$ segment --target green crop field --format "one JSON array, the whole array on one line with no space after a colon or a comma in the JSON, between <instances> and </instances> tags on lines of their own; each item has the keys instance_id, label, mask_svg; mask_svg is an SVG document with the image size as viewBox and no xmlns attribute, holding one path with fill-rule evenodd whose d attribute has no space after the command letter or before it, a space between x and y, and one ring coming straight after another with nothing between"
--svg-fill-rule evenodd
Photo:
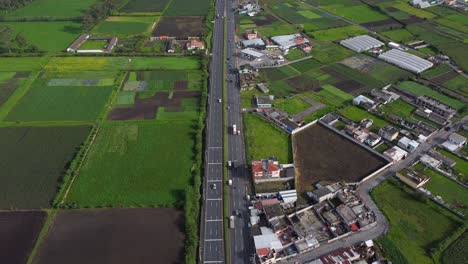
<instances>
[{"instance_id":1,"label":"green crop field","mask_svg":"<svg viewBox=\"0 0 468 264\"><path fill-rule=\"evenodd\" d=\"M316 60L312 59L308 59L304 60L290 64L289 66L293 67L293 68L302 73L303 73L308 71L319 67L323 65L322 64Z\"/></svg>"},{"instance_id":2,"label":"green crop field","mask_svg":"<svg viewBox=\"0 0 468 264\"><path fill-rule=\"evenodd\" d=\"M285 132L281 131L272 124L253 114L248 113L243 115L244 125L244 132L246 144L247 157L248 161L257 160L267 158L275 155L280 163L288 163L292 162L291 144L290 136Z\"/></svg>"},{"instance_id":3,"label":"green crop field","mask_svg":"<svg viewBox=\"0 0 468 264\"><path fill-rule=\"evenodd\" d=\"M290 25L281 21L276 21L271 24L272 25L258 27L257 30L260 33L264 36L269 37L280 35L291 34L297 33L297 29ZM248 29L255 28L255 24L253 24L253 26L248 28Z\"/></svg>"},{"instance_id":4,"label":"green crop field","mask_svg":"<svg viewBox=\"0 0 468 264\"><path fill-rule=\"evenodd\" d=\"M415 36L405 29L394 29L396 30L391 30L383 32L382 31L382 35L383 35L393 40L393 41L407 43L411 41L415 40Z\"/></svg>"},{"instance_id":5,"label":"green crop field","mask_svg":"<svg viewBox=\"0 0 468 264\"><path fill-rule=\"evenodd\" d=\"M397 67L382 61L378 61L375 63L363 72L371 76L376 79L381 81L385 83L393 83L397 81L404 80L414 75L410 72Z\"/></svg>"},{"instance_id":6,"label":"green crop field","mask_svg":"<svg viewBox=\"0 0 468 264\"><path fill-rule=\"evenodd\" d=\"M342 60L354 54L354 52L348 49L334 43L320 43L315 45L313 51L312 49L311 55L318 61L324 64L327 64Z\"/></svg>"},{"instance_id":7,"label":"green crop field","mask_svg":"<svg viewBox=\"0 0 468 264\"><path fill-rule=\"evenodd\" d=\"M274 101L274 106L281 109L285 111L291 115L294 115L305 110L310 107L311 107L311 105L303 100L301 96L294 96L294 97L286 99L279 99Z\"/></svg>"},{"instance_id":8,"label":"green crop field","mask_svg":"<svg viewBox=\"0 0 468 264\"><path fill-rule=\"evenodd\" d=\"M166 6L170 1L171 0L160 0L156 1L152 0L129 0L123 7L118 10L121 12L126 12L130 13L137 12L162 12Z\"/></svg>"},{"instance_id":9,"label":"green crop field","mask_svg":"<svg viewBox=\"0 0 468 264\"><path fill-rule=\"evenodd\" d=\"M429 79L434 78L450 71L452 71L452 70L448 65L444 64L439 64L431 69L422 73L422 77Z\"/></svg>"},{"instance_id":10,"label":"green crop field","mask_svg":"<svg viewBox=\"0 0 468 264\"><path fill-rule=\"evenodd\" d=\"M389 124L388 122L356 106L349 106L342 109L340 109L339 113L345 117L355 122L359 122L363 119L368 118L372 119L374 122L372 126L371 125L371 130L374 131Z\"/></svg>"},{"instance_id":11,"label":"green crop field","mask_svg":"<svg viewBox=\"0 0 468 264\"><path fill-rule=\"evenodd\" d=\"M308 54L301 50L296 48L297 49L293 49L289 50L288 54L286 55L285 56L286 59L292 61L296 60L301 59L307 56Z\"/></svg>"},{"instance_id":12,"label":"green crop field","mask_svg":"<svg viewBox=\"0 0 468 264\"><path fill-rule=\"evenodd\" d=\"M76 203L84 207L107 206L115 207L144 206L157 206L170 207L182 204L185 187L189 185L191 181L194 158L194 124L190 122L173 122L167 123L147 123L107 124L102 126L94 143L70 191L67 201L69 203Z\"/></svg>"},{"instance_id":13,"label":"green crop field","mask_svg":"<svg viewBox=\"0 0 468 264\"><path fill-rule=\"evenodd\" d=\"M416 107L413 106L407 103L401 99L399 99L395 101L387 104L380 108L387 115L392 114L390 115L395 115L402 118L406 118L410 116L416 108Z\"/></svg>"},{"instance_id":14,"label":"green crop field","mask_svg":"<svg viewBox=\"0 0 468 264\"><path fill-rule=\"evenodd\" d=\"M281 67L268 68L262 69L261 68L260 73L267 78L270 82L281 80L288 78L293 77L298 75L298 72L293 68L292 68L288 65L285 66Z\"/></svg>"},{"instance_id":15,"label":"green crop field","mask_svg":"<svg viewBox=\"0 0 468 264\"><path fill-rule=\"evenodd\" d=\"M37 78L25 96L21 98L5 119L9 121L57 121L61 120L68 121L76 121L80 120L89 121L96 119L101 112L112 90L112 86L63 86L49 85L50 78Z\"/></svg>"},{"instance_id":16,"label":"green crop field","mask_svg":"<svg viewBox=\"0 0 468 264\"><path fill-rule=\"evenodd\" d=\"M34 0L33 2L6 15L8 17L42 17L46 16L55 17L75 17L82 16L84 12L93 4L97 2L97 0L78 0L80 1L72 0Z\"/></svg>"},{"instance_id":17,"label":"green crop field","mask_svg":"<svg viewBox=\"0 0 468 264\"><path fill-rule=\"evenodd\" d=\"M366 34L368 32L367 31L357 26L353 25L348 26L335 28L322 30L321 31L307 32L309 34L317 40L320 41L331 41L344 39L355 36L360 35Z\"/></svg>"},{"instance_id":18,"label":"green crop field","mask_svg":"<svg viewBox=\"0 0 468 264\"><path fill-rule=\"evenodd\" d=\"M210 0L171 0L169 6L164 13L165 16L204 16L207 14L210 4Z\"/></svg>"},{"instance_id":19,"label":"green crop field","mask_svg":"<svg viewBox=\"0 0 468 264\"><path fill-rule=\"evenodd\" d=\"M457 264L466 262L466 247L468 244L468 231L465 231L462 235L443 252L441 262L443 264Z\"/></svg>"},{"instance_id":20,"label":"green crop field","mask_svg":"<svg viewBox=\"0 0 468 264\"><path fill-rule=\"evenodd\" d=\"M80 145L86 138L90 130L89 126L68 126L66 127L6 127L0 128L0 157L2 161L2 173L0 173L1 184L0 187L0 208L5 209L32 209L45 208L49 207L56 193L60 180L67 168L67 164L71 162Z\"/></svg>"},{"instance_id":21,"label":"green crop field","mask_svg":"<svg viewBox=\"0 0 468 264\"><path fill-rule=\"evenodd\" d=\"M431 178L429 182L425 187L435 195L441 196L443 200L464 213L464 214L468 213L468 193L464 187L431 169L427 167L424 171L425 174Z\"/></svg>"},{"instance_id":22,"label":"green crop field","mask_svg":"<svg viewBox=\"0 0 468 264\"><path fill-rule=\"evenodd\" d=\"M429 254L431 248L436 246L436 244L448 236L462 224L453 214L432 202L422 202L415 198L414 191L400 183L393 180L377 186L371 193L373 199L386 216L390 223L390 229L386 236L380 240L384 248L384 254L394 263L407 263L430 264L434 263Z\"/></svg>"},{"instance_id":23,"label":"green crop field","mask_svg":"<svg viewBox=\"0 0 468 264\"><path fill-rule=\"evenodd\" d=\"M42 69L42 67L46 65L49 59L48 57L14 57L10 58L6 57L0 57L0 72L3 71L36 71Z\"/></svg>"},{"instance_id":24,"label":"green crop field","mask_svg":"<svg viewBox=\"0 0 468 264\"><path fill-rule=\"evenodd\" d=\"M350 6L336 8L333 6L328 6L323 8L332 13L333 13L357 23L363 23L384 20L390 18L378 12L373 10L365 4L360 5Z\"/></svg>"},{"instance_id":25,"label":"green crop field","mask_svg":"<svg viewBox=\"0 0 468 264\"><path fill-rule=\"evenodd\" d=\"M149 33L152 27L153 23L155 23L156 19L155 17L110 17L104 21L100 23L93 29L92 33L96 35L115 36L122 36L124 37L129 35Z\"/></svg>"},{"instance_id":26,"label":"green crop field","mask_svg":"<svg viewBox=\"0 0 468 264\"><path fill-rule=\"evenodd\" d=\"M11 26L15 32L22 32L28 41L30 43L36 46L43 51L64 51L80 34L82 30L80 23L68 21L52 22L53 21L45 22L36 21L38 22L8 22L0 23Z\"/></svg>"},{"instance_id":27,"label":"green crop field","mask_svg":"<svg viewBox=\"0 0 468 264\"><path fill-rule=\"evenodd\" d=\"M452 90L461 94L461 95L468 96L468 79L460 75L443 84L443 86L447 87L447 88Z\"/></svg>"},{"instance_id":28,"label":"green crop field","mask_svg":"<svg viewBox=\"0 0 468 264\"><path fill-rule=\"evenodd\" d=\"M462 109L465 105L464 103L456 99L449 97L418 83L410 81L405 81L397 85L403 90L412 93L418 96L426 95L438 100L453 107L457 109Z\"/></svg>"}]
</instances>

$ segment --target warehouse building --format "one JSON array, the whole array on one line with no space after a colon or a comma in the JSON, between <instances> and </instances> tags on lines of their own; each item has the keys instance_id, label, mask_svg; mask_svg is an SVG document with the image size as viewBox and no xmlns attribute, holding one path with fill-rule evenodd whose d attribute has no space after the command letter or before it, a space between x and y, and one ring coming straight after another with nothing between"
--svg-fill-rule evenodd
<instances>
[{"instance_id":1,"label":"warehouse building","mask_svg":"<svg viewBox=\"0 0 468 264\"><path fill-rule=\"evenodd\" d=\"M430 62L419 57L396 49L391 50L386 52L378 56L378 58L390 63L394 64L399 67L416 73L420 73L432 67L433 63Z\"/></svg>"},{"instance_id":2,"label":"warehouse building","mask_svg":"<svg viewBox=\"0 0 468 264\"><path fill-rule=\"evenodd\" d=\"M367 35L361 35L351 38L350 38L340 41L340 44L356 52L361 52L366 51L370 49L379 47L384 45L385 44L378 40Z\"/></svg>"}]
</instances>

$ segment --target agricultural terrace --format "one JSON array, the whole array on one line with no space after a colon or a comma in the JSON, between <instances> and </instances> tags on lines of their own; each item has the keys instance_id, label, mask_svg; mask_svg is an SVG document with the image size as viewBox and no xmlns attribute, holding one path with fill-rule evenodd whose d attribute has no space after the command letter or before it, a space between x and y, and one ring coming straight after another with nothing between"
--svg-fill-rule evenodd
<instances>
[{"instance_id":1,"label":"agricultural terrace","mask_svg":"<svg viewBox=\"0 0 468 264\"><path fill-rule=\"evenodd\" d=\"M410 188L395 180L391 180L379 185L373 190L371 194L374 200L390 222L390 229L386 236L380 240L384 248L384 253L393 263L435 263L430 256L431 249L436 248L438 244L463 224L463 223L447 210L430 201L425 200L421 201L420 195Z\"/></svg>"},{"instance_id":2,"label":"agricultural terrace","mask_svg":"<svg viewBox=\"0 0 468 264\"><path fill-rule=\"evenodd\" d=\"M98 36L110 36L125 37L130 35L141 34L149 35L154 24L157 22L158 18L156 17L152 17L132 16L134 17L126 16L112 16L114 17L109 17L105 20L101 22L93 29L91 33Z\"/></svg>"},{"instance_id":3,"label":"agricultural terrace","mask_svg":"<svg viewBox=\"0 0 468 264\"><path fill-rule=\"evenodd\" d=\"M117 264L130 263L151 263L157 262L164 263L179 263L183 262L185 236L183 231L184 225L183 212L169 208L152 208L150 209L72 210L60 211L39 249L38 253L33 262L37 264L82 263L113 263Z\"/></svg>"},{"instance_id":4,"label":"agricultural terrace","mask_svg":"<svg viewBox=\"0 0 468 264\"><path fill-rule=\"evenodd\" d=\"M301 192L311 190L314 184L321 182L335 182L339 181L350 182L358 182L370 174L379 169L388 162L384 159L373 154L367 150L343 136L336 133L320 124L315 124L293 134L292 139L295 170L296 170L296 188Z\"/></svg>"},{"instance_id":5,"label":"agricultural terrace","mask_svg":"<svg viewBox=\"0 0 468 264\"><path fill-rule=\"evenodd\" d=\"M16 212L0 212L0 234L2 234L0 242L0 247L4 249L10 249L8 250L2 250L0 253L0 263L26 263L29 255L32 250L42 228L44 222L47 215L46 212L40 211L18 211Z\"/></svg>"},{"instance_id":6,"label":"agricultural terrace","mask_svg":"<svg viewBox=\"0 0 468 264\"><path fill-rule=\"evenodd\" d=\"M456 99L449 97L438 92L428 87L415 82L409 81L405 81L398 84L398 88L399 88L414 95L419 96L425 95L433 98L438 100L459 110L460 109L464 107L465 105L464 103Z\"/></svg>"},{"instance_id":7,"label":"agricultural terrace","mask_svg":"<svg viewBox=\"0 0 468 264\"><path fill-rule=\"evenodd\" d=\"M160 0L156 1L152 0L130 0L123 6L119 9L120 12L127 13L144 12L142 13L155 12L162 12L166 6L170 1L171 0Z\"/></svg>"},{"instance_id":8,"label":"agricultural terrace","mask_svg":"<svg viewBox=\"0 0 468 264\"><path fill-rule=\"evenodd\" d=\"M136 57L132 58L124 57L52 57L45 66L44 69L48 71L67 72L74 71L108 71L131 70L156 70L160 69L169 70L196 70L200 68L200 60L194 57Z\"/></svg>"},{"instance_id":9,"label":"agricultural terrace","mask_svg":"<svg viewBox=\"0 0 468 264\"><path fill-rule=\"evenodd\" d=\"M95 120L103 110L104 107L113 88L115 73L99 72L63 72L59 73L53 72L46 72L35 80L27 92L19 101L9 113L6 118L7 121L88 121Z\"/></svg>"},{"instance_id":10,"label":"agricultural terrace","mask_svg":"<svg viewBox=\"0 0 468 264\"><path fill-rule=\"evenodd\" d=\"M170 71L159 70L155 71L146 71L130 72L127 77L126 81L117 97L114 110L109 114L108 120L154 119L157 115L157 120L192 119L197 119L199 111L199 103L201 95L201 87L203 75L201 71Z\"/></svg>"},{"instance_id":11,"label":"agricultural terrace","mask_svg":"<svg viewBox=\"0 0 468 264\"><path fill-rule=\"evenodd\" d=\"M7 25L12 27L16 33L22 32L28 41L30 43L36 46L40 51L55 51L53 52L63 51L79 36L82 30L81 28L81 24L77 22L67 21L57 21L59 22L51 21L44 22L38 21L32 22L1 22L0 25ZM38 30L39 27L42 30Z\"/></svg>"},{"instance_id":12,"label":"agricultural terrace","mask_svg":"<svg viewBox=\"0 0 468 264\"><path fill-rule=\"evenodd\" d=\"M171 0L170 4L163 14L166 16L205 16L208 12L212 3L210 0Z\"/></svg>"},{"instance_id":13,"label":"agricultural terrace","mask_svg":"<svg viewBox=\"0 0 468 264\"><path fill-rule=\"evenodd\" d=\"M244 129L244 135L246 144L247 158L248 161L263 159L273 156L277 157L278 161L281 163L291 163L292 161L291 145L290 136L285 132L276 127L272 124L253 114L248 113L243 115Z\"/></svg>"},{"instance_id":14,"label":"agricultural terrace","mask_svg":"<svg viewBox=\"0 0 468 264\"><path fill-rule=\"evenodd\" d=\"M44 208L49 207L51 202L54 198L60 181L67 169L68 164L71 162L81 145L85 140L90 130L90 126L67 126L65 127L6 127L0 128L0 157L2 161L2 172L0 175L1 182L0 189L0 208L5 209L16 208L21 209Z\"/></svg>"},{"instance_id":15,"label":"agricultural terrace","mask_svg":"<svg viewBox=\"0 0 468 264\"><path fill-rule=\"evenodd\" d=\"M196 132L195 122L178 122L110 124L102 125L83 165L70 191L66 202L70 204L75 203L82 207L97 207L104 206L108 207L159 206L167 207L182 206L184 199L184 190L191 182L194 159L194 136Z\"/></svg>"},{"instance_id":16,"label":"agricultural terrace","mask_svg":"<svg viewBox=\"0 0 468 264\"><path fill-rule=\"evenodd\" d=\"M12 17L16 18L25 17L57 17L66 18L77 17L82 16L87 9L93 4L97 2L97 0L82 0L78 1L74 0L35 0L23 7L16 10L5 15L7 17Z\"/></svg>"},{"instance_id":17,"label":"agricultural terrace","mask_svg":"<svg viewBox=\"0 0 468 264\"><path fill-rule=\"evenodd\" d=\"M205 30L204 17L175 17L165 17L161 17L158 23L154 29L152 33L152 37L166 36L175 37L179 39L185 39L189 37L203 36L206 34Z\"/></svg>"}]
</instances>

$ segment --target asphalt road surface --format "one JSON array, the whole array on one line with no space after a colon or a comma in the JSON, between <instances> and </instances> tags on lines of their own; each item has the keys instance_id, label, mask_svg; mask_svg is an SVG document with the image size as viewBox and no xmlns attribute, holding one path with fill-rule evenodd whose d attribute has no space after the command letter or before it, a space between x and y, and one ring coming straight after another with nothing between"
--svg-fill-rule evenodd
<instances>
[{"instance_id":1,"label":"asphalt road surface","mask_svg":"<svg viewBox=\"0 0 468 264\"><path fill-rule=\"evenodd\" d=\"M224 250L223 221L223 141L223 104L219 101L223 96L223 85L224 79L222 66L224 60L223 56L224 40L224 22L222 17L225 9L225 0L219 0L216 4L216 13L220 14L219 18L215 18L214 23L213 35L210 65L210 84L208 96L208 103L205 156L205 174L203 190L203 194L200 252L201 263L224 263L225 259Z\"/></svg>"}]
</instances>

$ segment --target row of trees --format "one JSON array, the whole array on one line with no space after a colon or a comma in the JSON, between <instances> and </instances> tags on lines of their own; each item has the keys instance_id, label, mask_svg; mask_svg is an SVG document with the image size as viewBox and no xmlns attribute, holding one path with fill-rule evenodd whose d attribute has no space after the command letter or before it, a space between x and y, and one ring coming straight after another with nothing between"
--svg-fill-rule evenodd
<instances>
[{"instance_id":1,"label":"row of trees","mask_svg":"<svg viewBox=\"0 0 468 264\"><path fill-rule=\"evenodd\" d=\"M13 10L21 7L33 1L34 0L0 0L0 10Z\"/></svg>"},{"instance_id":2,"label":"row of trees","mask_svg":"<svg viewBox=\"0 0 468 264\"><path fill-rule=\"evenodd\" d=\"M9 26L5 25L0 25L0 53L9 53L16 52L14 53L31 52L39 52L39 50L35 45L30 44L22 32L15 33L14 29Z\"/></svg>"}]
</instances>

